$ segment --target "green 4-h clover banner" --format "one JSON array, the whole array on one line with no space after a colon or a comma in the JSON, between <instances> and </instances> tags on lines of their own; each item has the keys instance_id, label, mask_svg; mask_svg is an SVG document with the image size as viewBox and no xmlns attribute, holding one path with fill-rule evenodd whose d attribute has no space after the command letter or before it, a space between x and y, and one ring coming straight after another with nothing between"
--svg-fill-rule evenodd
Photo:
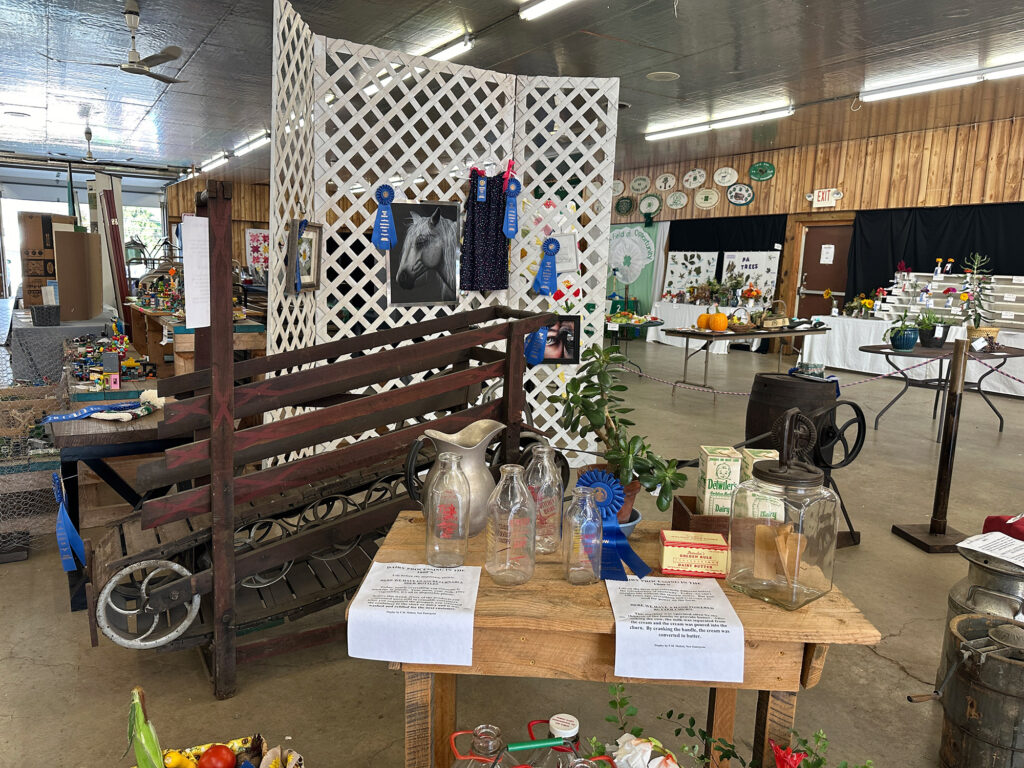
<instances>
[{"instance_id":1,"label":"green 4-h clover banner","mask_svg":"<svg viewBox=\"0 0 1024 768\"><path fill-rule=\"evenodd\" d=\"M610 236L607 293L617 292L623 295L625 286L629 285L629 296L639 299L639 313L648 314L651 309L655 284L660 285L660 278L664 270L664 254L668 231L668 222L659 222L648 228L641 224L612 225Z\"/></svg>"}]
</instances>

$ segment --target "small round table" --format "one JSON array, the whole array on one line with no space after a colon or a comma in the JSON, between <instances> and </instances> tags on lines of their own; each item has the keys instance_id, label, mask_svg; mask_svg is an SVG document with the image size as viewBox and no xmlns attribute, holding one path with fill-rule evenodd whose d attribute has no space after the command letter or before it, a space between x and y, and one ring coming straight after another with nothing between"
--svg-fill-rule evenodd
<instances>
[{"instance_id":1,"label":"small round table","mask_svg":"<svg viewBox=\"0 0 1024 768\"><path fill-rule=\"evenodd\" d=\"M949 372L945 364L951 357L954 346L954 342L947 342L940 348L926 348L919 345L908 351L896 351L888 344L860 346L860 351L870 354L883 355L890 367L899 372L904 381L903 389L892 398L887 405L880 410L875 419L874 426L876 430L883 414L897 402L911 386L936 387L936 393L933 405L933 420L936 416L941 396L948 386ZM984 372L976 382L965 382L964 387L965 391L977 391L999 420L999 432L1003 431L1004 417L982 388L983 380L1004 366L1007 360L1011 358L1024 357L1024 349L1002 346L995 352L982 352L969 349L969 359L986 362L999 361ZM897 357L928 360L937 359L939 363L939 377L912 381L892 359ZM943 414L945 404L943 400ZM940 441L937 435L936 442Z\"/></svg>"},{"instance_id":2,"label":"small round table","mask_svg":"<svg viewBox=\"0 0 1024 768\"><path fill-rule=\"evenodd\" d=\"M650 320L641 324L633 323L616 323L606 320L606 326L615 326L616 340L622 347L622 354L627 355L629 339L622 335L622 328L633 328L639 331L661 326L665 324L663 320ZM642 373L641 367L633 361L628 360L623 364L635 367L638 373Z\"/></svg>"}]
</instances>

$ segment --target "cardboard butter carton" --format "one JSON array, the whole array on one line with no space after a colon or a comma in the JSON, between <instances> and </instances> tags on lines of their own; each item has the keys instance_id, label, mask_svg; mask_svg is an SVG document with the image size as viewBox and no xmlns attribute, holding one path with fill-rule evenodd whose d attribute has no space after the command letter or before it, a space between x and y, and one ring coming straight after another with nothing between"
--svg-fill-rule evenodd
<instances>
[{"instance_id":1,"label":"cardboard butter carton","mask_svg":"<svg viewBox=\"0 0 1024 768\"><path fill-rule=\"evenodd\" d=\"M740 449L741 457L741 463L740 482L744 482L752 478L753 465L758 461L773 460L779 460L778 451L773 449L760 449L744 447Z\"/></svg>"},{"instance_id":2,"label":"cardboard butter carton","mask_svg":"<svg viewBox=\"0 0 1024 768\"><path fill-rule=\"evenodd\" d=\"M724 578L728 575L729 563L729 548L725 538L722 534L706 532L692 532L668 530L661 530L661 557L660 566L662 574L669 575L700 577Z\"/></svg>"},{"instance_id":3,"label":"cardboard butter carton","mask_svg":"<svg viewBox=\"0 0 1024 768\"><path fill-rule=\"evenodd\" d=\"M697 501L697 514L729 514L732 491L739 484L742 459L741 454L730 446L699 446L699 467Z\"/></svg>"}]
</instances>

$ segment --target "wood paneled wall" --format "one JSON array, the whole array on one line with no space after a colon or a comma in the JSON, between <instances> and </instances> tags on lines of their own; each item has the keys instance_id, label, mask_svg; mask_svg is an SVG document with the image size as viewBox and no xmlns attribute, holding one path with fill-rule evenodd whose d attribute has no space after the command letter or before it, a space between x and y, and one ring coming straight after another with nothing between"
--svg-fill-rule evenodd
<instances>
[{"instance_id":1,"label":"wood paneled wall","mask_svg":"<svg viewBox=\"0 0 1024 768\"><path fill-rule=\"evenodd\" d=\"M247 264L246 255L245 230L250 229L269 229L270 196L268 184L254 184L234 183L232 201L232 249L233 259L241 264ZM190 213L195 211L195 194L207 187L208 177L201 175L194 178L184 180L168 187L166 191L168 218L171 228L181 221L182 213Z\"/></svg>"},{"instance_id":2,"label":"wood paneled wall","mask_svg":"<svg viewBox=\"0 0 1024 768\"><path fill-rule=\"evenodd\" d=\"M722 194L719 204L708 211L695 208L690 190L685 190L691 198L684 208L673 211L664 206L655 220L664 220L810 212L813 208L804 196L815 189L836 187L845 195L832 210L841 211L1024 201L1024 117L997 121L886 135L678 163L674 165L616 171L616 177L624 182L628 191L630 179L643 173L653 180L662 172L675 173L679 190L683 175L692 168L703 168L709 176L705 186L712 186L711 174L719 167L730 166L739 171L739 180L752 184L756 199L748 206L734 206L726 201L723 188L716 187ZM777 175L765 182L750 182L748 170L752 163L763 160L775 164ZM644 217L635 212L628 217L613 216L613 223L642 222Z\"/></svg>"}]
</instances>

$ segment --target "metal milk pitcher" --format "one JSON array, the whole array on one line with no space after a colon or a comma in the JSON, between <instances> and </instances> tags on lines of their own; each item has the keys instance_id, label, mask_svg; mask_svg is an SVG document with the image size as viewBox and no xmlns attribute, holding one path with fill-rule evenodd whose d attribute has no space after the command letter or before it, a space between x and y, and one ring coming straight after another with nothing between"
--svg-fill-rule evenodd
<instances>
[{"instance_id":1,"label":"metal milk pitcher","mask_svg":"<svg viewBox=\"0 0 1024 768\"><path fill-rule=\"evenodd\" d=\"M506 427L503 423L490 419L482 419L471 424L454 434L446 433L431 429L426 429L423 436L432 440L438 455L443 452L454 452L462 457L462 470L469 482L470 490L469 536L473 537L485 529L487 522L487 501L496 484L485 459L485 452L495 435ZM428 488L439 468L438 462L434 462L424 482L424 491Z\"/></svg>"}]
</instances>

